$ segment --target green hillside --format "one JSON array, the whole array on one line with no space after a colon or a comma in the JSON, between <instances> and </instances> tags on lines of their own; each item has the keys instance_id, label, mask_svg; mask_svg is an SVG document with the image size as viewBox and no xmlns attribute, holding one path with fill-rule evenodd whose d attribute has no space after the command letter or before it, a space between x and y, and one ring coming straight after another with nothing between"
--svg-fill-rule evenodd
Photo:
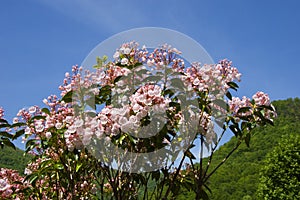
<instances>
[{"instance_id":1,"label":"green hillside","mask_svg":"<svg viewBox=\"0 0 300 200\"><path fill-rule=\"evenodd\" d=\"M291 99L276 101L272 103L277 108L278 117L274 122L275 126L270 126L258 129L254 131L254 137L251 138L250 148L246 147L246 145L242 145L216 173L211 177L210 184L213 194L211 199L219 200L224 199L237 200L246 199L244 200L256 199L256 193L259 180L259 171L263 165L263 161L267 153L271 152L281 139L283 135L294 134L300 134L300 98L295 99ZM230 141L221 147L216 153L214 158L217 163L223 159L227 152L229 152L235 144L235 138L233 137Z\"/></svg>"},{"instance_id":2,"label":"green hillside","mask_svg":"<svg viewBox=\"0 0 300 200\"><path fill-rule=\"evenodd\" d=\"M0 168L7 168L16 170L21 174L25 173L24 172L24 170L30 158L28 155L24 156L23 157L24 151L21 150L17 148L15 151L13 148L12 148L4 146L4 149L0 148Z\"/></svg>"}]
</instances>

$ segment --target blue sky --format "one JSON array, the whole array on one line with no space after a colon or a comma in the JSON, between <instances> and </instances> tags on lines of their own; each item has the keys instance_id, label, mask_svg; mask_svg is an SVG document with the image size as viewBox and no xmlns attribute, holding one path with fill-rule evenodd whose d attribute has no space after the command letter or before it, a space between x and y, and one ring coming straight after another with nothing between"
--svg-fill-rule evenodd
<instances>
[{"instance_id":1,"label":"blue sky","mask_svg":"<svg viewBox=\"0 0 300 200\"><path fill-rule=\"evenodd\" d=\"M4 108L7 119L11 119L21 108L33 105L42 105L42 99L53 93L58 94L58 88L64 77L64 73L71 70L71 66L75 64L81 64L83 60L92 49L102 41L115 34L133 28L149 26L169 28L183 33L191 37L201 44L215 61L225 58L230 59L243 75L238 96L250 96L259 90L265 91L274 100L300 96L299 78L300 70L299 62L300 30L300 2L296 0L282 1L277 0L269 1L260 1L256 0L248 1L233 0L221 1L201 1L197 0L187 1L157 1L144 1L140 0L126 1L109 0L105 1L93 0L28 0L24 1L12 0L2 0L0 8L0 64L1 73L0 84L1 88L0 97L0 106Z\"/></svg>"}]
</instances>

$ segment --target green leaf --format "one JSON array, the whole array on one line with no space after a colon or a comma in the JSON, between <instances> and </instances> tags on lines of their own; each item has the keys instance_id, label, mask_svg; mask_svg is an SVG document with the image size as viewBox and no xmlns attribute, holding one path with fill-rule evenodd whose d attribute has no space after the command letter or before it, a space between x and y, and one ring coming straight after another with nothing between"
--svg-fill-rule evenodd
<instances>
[{"instance_id":1,"label":"green leaf","mask_svg":"<svg viewBox=\"0 0 300 200\"><path fill-rule=\"evenodd\" d=\"M119 82L121 78L125 76L119 76L115 78L113 82L114 82L114 84L118 82L118 80Z\"/></svg>"},{"instance_id":2,"label":"green leaf","mask_svg":"<svg viewBox=\"0 0 300 200\"><path fill-rule=\"evenodd\" d=\"M19 127L27 125L25 124L27 123L18 122L20 123L15 123L11 125L11 128Z\"/></svg>"},{"instance_id":3,"label":"green leaf","mask_svg":"<svg viewBox=\"0 0 300 200\"><path fill-rule=\"evenodd\" d=\"M25 130L23 129L18 131L13 135L12 139L15 140L16 139L25 133Z\"/></svg>"},{"instance_id":4,"label":"green leaf","mask_svg":"<svg viewBox=\"0 0 300 200\"><path fill-rule=\"evenodd\" d=\"M250 148L250 144L251 134L250 133L247 133L245 138L245 142L248 148L249 146Z\"/></svg>"},{"instance_id":5,"label":"green leaf","mask_svg":"<svg viewBox=\"0 0 300 200\"><path fill-rule=\"evenodd\" d=\"M193 160L193 159L197 159L196 158L188 149L185 153L185 155L189 158Z\"/></svg>"},{"instance_id":6,"label":"green leaf","mask_svg":"<svg viewBox=\"0 0 300 200\"><path fill-rule=\"evenodd\" d=\"M146 77L143 81L143 82L152 83L156 83L163 80L163 77L161 76L150 76Z\"/></svg>"},{"instance_id":7,"label":"green leaf","mask_svg":"<svg viewBox=\"0 0 300 200\"><path fill-rule=\"evenodd\" d=\"M68 103L72 102L73 91L72 90L70 91L64 95L64 97L60 100L63 101L66 103Z\"/></svg>"},{"instance_id":8,"label":"green leaf","mask_svg":"<svg viewBox=\"0 0 300 200\"><path fill-rule=\"evenodd\" d=\"M98 57L96 58L97 64L92 67L96 69L102 68L104 63L107 61L108 58L105 54L102 58Z\"/></svg>"},{"instance_id":9,"label":"green leaf","mask_svg":"<svg viewBox=\"0 0 300 200\"><path fill-rule=\"evenodd\" d=\"M118 143L122 145L124 138L125 140L126 135L124 134L118 139Z\"/></svg>"},{"instance_id":10,"label":"green leaf","mask_svg":"<svg viewBox=\"0 0 300 200\"><path fill-rule=\"evenodd\" d=\"M3 123L8 124L7 120L3 119L0 119L0 123Z\"/></svg>"},{"instance_id":11,"label":"green leaf","mask_svg":"<svg viewBox=\"0 0 300 200\"><path fill-rule=\"evenodd\" d=\"M8 124L0 124L0 128L4 128L9 127L11 126Z\"/></svg>"},{"instance_id":12,"label":"green leaf","mask_svg":"<svg viewBox=\"0 0 300 200\"><path fill-rule=\"evenodd\" d=\"M41 111L49 115L50 115L50 110L47 108L42 108Z\"/></svg>"},{"instance_id":13,"label":"green leaf","mask_svg":"<svg viewBox=\"0 0 300 200\"><path fill-rule=\"evenodd\" d=\"M29 183L34 186L35 186L36 181L37 181L39 176L37 174L33 175L31 178L30 176L30 180Z\"/></svg>"},{"instance_id":14,"label":"green leaf","mask_svg":"<svg viewBox=\"0 0 300 200\"><path fill-rule=\"evenodd\" d=\"M230 92L228 91L227 90L226 97L230 100L232 100L232 96Z\"/></svg>"},{"instance_id":15,"label":"green leaf","mask_svg":"<svg viewBox=\"0 0 300 200\"><path fill-rule=\"evenodd\" d=\"M30 151L32 149L36 146L36 139L31 139L27 141L25 146L26 150L26 152Z\"/></svg>"},{"instance_id":16,"label":"green leaf","mask_svg":"<svg viewBox=\"0 0 300 200\"><path fill-rule=\"evenodd\" d=\"M54 168L59 170L63 170L64 168L63 164L59 163L58 163L54 165ZM76 170L76 172L77 172L77 171Z\"/></svg>"},{"instance_id":17,"label":"green leaf","mask_svg":"<svg viewBox=\"0 0 300 200\"><path fill-rule=\"evenodd\" d=\"M137 62L138 63L134 64L134 68L138 67L143 65L143 63Z\"/></svg>"},{"instance_id":18,"label":"green leaf","mask_svg":"<svg viewBox=\"0 0 300 200\"><path fill-rule=\"evenodd\" d=\"M9 140L9 139L6 138L2 139L2 143L9 147L13 147L11 148L16 149L15 145Z\"/></svg>"},{"instance_id":19,"label":"green leaf","mask_svg":"<svg viewBox=\"0 0 300 200\"><path fill-rule=\"evenodd\" d=\"M44 116L38 115L33 117L29 120L29 124L30 123L34 122L34 120L45 120L46 118L46 116Z\"/></svg>"},{"instance_id":20,"label":"green leaf","mask_svg":"<svg viewBox=\"0 0 300 200\"><path fill-rule=\"evenodd\" d=\"M251 107L243 107L239 109L238 112L239 113L245 113L251 110Z\"/></svg>"},{"instance_id":21,"label":"green leaf","mask_svg":"<svg viewBox=\"0 0 300 200\"><path fill-rule=\"evenodd\" d=\"M183 82L180 78L172 78L171 81L171 86L172 86L180 90L181 91L185 89L185 86Z\"/></svg>"},{"instance_id":22,"label":"green leaf","mask_svg":"<svg viewBox=\"0 0 300 200\"><path fill-rule=\"evenodd\" d=\"M95 110L96 108L95 100L96 100L95 96L92 96L92 97L86 100L85 103L93 109Z\"/></svg>"},{"instance_id":23,"label":"green leaf","mask_svg":"<svg viewBox=\"0 0 300 200\"><path fill-rule=\"evenodd\" d=\"M152 180L158 181L160 177L161 174L159 170L155 171L154 170L151 174Z\"/></svg>"},{"instance_id":24,"label":"green leaf","mask_svg":"<svg viewBox=\"0 0 300 200\"><path fill-rule=\"evenodd\" d=\"M162 93L165 93L163 94L169 97L170 98L175 94L174 91L175 90L169 89L166 90Z\"/></svg>"},{"instance_id":25,"label":"green leaf","mask_svg":"<svg viewBox=\"0 0 300 200\"><path fill-rule=\"evenodd\" d=\"M76 172L78 172L81 167L82 167L83 163L77 163L76 166Z\"/></svg>"},{"instance_id":26,"label":"green leaf","mask_svg":"<svg viewBox=\"0 0 300 200\"><path fill-rule=\"evenodd\" d=\"M236 89L240 87L234 82L228 82L227 85L232 89L236 91L238 90Z\"/></svg>"},{"instance_id":27,"label":"green leaf","mask_svg":"<svg viewBox=\"0 0 300 200\"><path fill-rule=\"evenodd\" d=\"M0 134L0 136L3 136L11 139L12 137L12 135L4 131L1 131Z\"/></svg>"},{"instance_id":28,"label":"green leaf","mask_svg":"<svg viewBox=\"0 0 300 200\"><path fill-rule=\"evenodd\" d=\"M241 131L238 126L239 125L233 124L235 125L230 125L229 127L232 132L233 132L236 137L239 137L237 136L241 135Z\"/></svg>"}]
</instances>

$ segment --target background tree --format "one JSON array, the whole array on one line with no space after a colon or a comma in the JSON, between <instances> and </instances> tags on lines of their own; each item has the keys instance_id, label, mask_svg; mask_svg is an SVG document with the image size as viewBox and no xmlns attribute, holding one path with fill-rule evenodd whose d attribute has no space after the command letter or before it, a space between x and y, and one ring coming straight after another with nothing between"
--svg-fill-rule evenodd
<instances>
[{"instance_id":1,"label":"background tree","mask_svg":"<svg viewBox=\"0 0 300 200\"><path fill-rule=\"evenodd\" d=\"M261 176L258 191L258 197L265 199L286 199L284 200L293 199L300 199L300 134L290 134L283 137L278 146L276 146L272 152L268 154L265 161L265 165L262 169L260 174Z\"/></svg>"}]
</instances>

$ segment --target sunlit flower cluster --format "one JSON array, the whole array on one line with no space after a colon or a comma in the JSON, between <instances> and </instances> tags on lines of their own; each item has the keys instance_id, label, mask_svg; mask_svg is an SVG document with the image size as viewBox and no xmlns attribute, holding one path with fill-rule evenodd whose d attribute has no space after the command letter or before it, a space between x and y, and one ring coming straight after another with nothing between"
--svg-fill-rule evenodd
<instances>
[{"instance_id":1,"label":"sunlit flower cluster","mask_svg":"<svg viewBox=\"0 0 300 200\"><path fill-rule=\"evenodd\" d=\"M120 46L113 55L114 61L108 62L102 61L101 66L93 71L84 71L82 67L72 66L72 73L66 73L62 84L59 88L61 96L52 95L42 101L48 107L42 109L37 106L21 109L13 120L15 131L24 128L23 142L27 140L27 151L32 153L36 156L34 161L28 164L24 174L30 176L42 169L47 172L36 182L36 186L44 190L41 195L46 198L49 193L55 193L62 199L74 199L74 194L85 196L96 191L95 181L96 175L90 172L95 169L84 168L84 174L80 174L84 162L95 162L101 170L105 171L105 166L94 160L85 149L96 139L107 141L100 145L105 145L111 141L115 144L137 145L130 149L141 152L154 150L177 141L179 145L184 138L176 138L177 134L188 138L188 132L196 132L190 139L194 144L197 138L201 138L201 145L213 146L219 138L215 132L215 120L222 115L221 127L227 118L226 123L232 123L238 127L240 121L245 120L257 122L264 120L271 120L276 114L271 105L269 96L262 92L258 92L250 99L246 97L232 97L229 89L237 89L236 81L240 81L241 75L237 69L233 66L231 61L225 59L216 64L187 63L180 55L180 51L166 44L150 51L144 45L140 50L138 42L130 42ZM14 186L13 180L24 180L13 171L1 170L0 179L0 193L4 199L17 191L19 186ZM124 186L121 178L111 177L105 177L101 186L111 194ZM67 191L68 184L64 185L52 180L59 174L69 183L76 179L77 183L72 183L72 189ZM188 173L178 173L183 180ZM130 141L122 143L122 138L128 137ZM0 119L2 119L4 111L0 107ZM217 116L212 115L214 110L221 115ZM141 132L147 137L139 137ZM224 104L217 105L219 100ZM182 93L189 91L188 95ZM130 188L134 190L130 182ZM180 86L184 87L181 91Z\"/></svg>"},{"instance_id":2,"label":"sunlit flower cluster","mask_svg":"<svg viewBox=\"0 0 300 200\"><path fill-rule=\"evenodd\" d=\"M239 110L242 108L247 107L251 108L252 106L251 100L248 98L244 96L243 96L241 100L239 97L233 97L231 101L230 99L228 102L230 111L231 111L233 116L237 116L241 115L246 116L246 115L248 116L252 114L251 110L246 111L248 112L239 113Z\"/></svg>"},{"instance_id":3,"label":"sunlit flower cluster","mask_svg":"<svg viewBox=\"0 0 300 200\"><path fill-rule=\"evenodd\" d=\"M150 53L146 59L147 60L147 64L149 67L154 66L155 68L155 70L160 70L166 66L171 65L171 68L175 71L179 72L183 72L184 70L185 64L183 59L179 57L178 57L181 53L180 51L175 48L173 48L169 45L165 44L158 48L154 49L153 52Z\"/></svg>"},{"instance_id":4,"label":"sunlit flower cluster","mask_svg":"<svg viewBox=\"0 0 300 200\"><path fill-rule=\"evenodd\" d=\"M213 65L208 65L206 64L202 66L200 63L192 63L191 67L186 69L186 76L183 77L191 87L198 91L205 91L209 92L210 98L212 100L216 99L223 98L226 93L230 87L227 83L236 81L240 81L241 75L235 67L233 67L231 62L225 59L220 61L219 64Z\"/></svg>"},{"instance_id":5,"label":"sunlit flower cluster","mask_svg":"<svg viewBox=\"0 0 300 200\"><path fill-rule=\"evenodd\" d=\"M256 105L259 106L263 105L268 106L271 104L270 98L269 98L268 94L265 93L260 91L253 95L253 97L252 97Z\"/></svg>"},{"instance_id":6,"label":"sunlit flower cluster","mask_svg":"<svg viewBox=\"0 0 300 200\"><path fill-rule=\"evenodd\" d=\"M233 97L232 100L228 101L230 113L235 117L236 121L239 121L240 116L241 117L245 117L253 115L256 110L260 107L263 106L267 107L271 106L271 109L261 108L264 112L263 111L263 115L266 119L273 120L271 119L277 116L277 115L274 108L272 106L268 94L261 92L257 92L252 96L253 100L244 96L243 96L241 100L239 97ZM259 117L254 117L255 120L260 121ZM244 110L240 109L244 108Z\"/></svg>"}]
</instances>

